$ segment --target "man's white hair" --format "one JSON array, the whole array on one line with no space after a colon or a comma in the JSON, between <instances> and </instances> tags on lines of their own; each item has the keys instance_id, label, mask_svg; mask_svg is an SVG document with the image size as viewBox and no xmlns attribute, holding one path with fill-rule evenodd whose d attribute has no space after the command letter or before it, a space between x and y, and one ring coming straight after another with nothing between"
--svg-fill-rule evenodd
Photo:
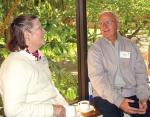
<instances>
[{"instance_id":1,"label":"man's white hair","mask_svg":"<svg viewBox=\"0 0 150 117\"><path fill-rule=\"evenodd\" d=\"M115 20L118 26L118 30L119 28L119 19L117 15L115 15L117 14L111 11L103 11L103 12L99 14L99 23L101 18L101 17L105 15L111 15Z\"/></svg>"}]
</instances>

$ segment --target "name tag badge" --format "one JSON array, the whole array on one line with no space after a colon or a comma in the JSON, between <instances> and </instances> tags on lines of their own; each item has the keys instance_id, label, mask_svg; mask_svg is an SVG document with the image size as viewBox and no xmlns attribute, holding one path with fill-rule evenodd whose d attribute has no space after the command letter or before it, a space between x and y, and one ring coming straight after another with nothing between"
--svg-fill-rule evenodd
<instances>
[{"instance_id":1,"label":"name tag badge","mask_svg":"<svg viewBox=\"0 0 150 117\"><path fill-rule=\"evenodd\" d=\"M120 58L130 58L130 52L122 51L120 53Z\"/></svg>"}]
</instances>

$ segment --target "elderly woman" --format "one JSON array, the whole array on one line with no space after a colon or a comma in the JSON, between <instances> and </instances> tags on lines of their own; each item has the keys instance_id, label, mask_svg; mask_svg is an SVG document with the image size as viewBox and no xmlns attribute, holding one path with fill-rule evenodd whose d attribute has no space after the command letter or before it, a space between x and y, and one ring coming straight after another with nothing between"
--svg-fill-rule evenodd
<instances>
[{"instance_id":1,"label":"elderly woman","mask_svg":"<svg viewBox=\"0 0 150 117\"><path fill-rule=\"evenodd\" d=\"M4 110L7 117L62 117L66 117L66 112L64 106L67 106L68 104L52 83L50 69L49 71L48 62L46 58L39 50L40 47L45 44L44 39L44 31L41 26L39 19L35 16L24 16L22 15L15 18L10 27L10 36L11 38L8 43L8 47L10 54L2 64L0 71L0 92L2 96L4 106Z\"/></svg>"}]
</instances>

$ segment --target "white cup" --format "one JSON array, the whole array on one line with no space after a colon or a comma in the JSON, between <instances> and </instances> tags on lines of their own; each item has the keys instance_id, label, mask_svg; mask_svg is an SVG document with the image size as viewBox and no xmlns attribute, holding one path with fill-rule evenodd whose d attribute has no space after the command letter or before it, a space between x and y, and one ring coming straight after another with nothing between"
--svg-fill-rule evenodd
<instances>
[{"instance_id":1,"label":"white cup","mask_svg":"<svg viewBox=\"0 0 150 117\"><path fill-rule=\"evenodd\" d=\"M72 106L67 106L66 109L66 117L76 117L76 110L75 106L71 105Z\"/></svg>"},{"instance_id":2,"label":"white cup","mask_svg":"<svg viewBox=\"0 0 150 117\"><path fill-rule=\"evenodd\" d=\"M90 109L90 105L89 101L85 100L78 102L79 111L82 112L88 112Z\"/></svg>"}]
</instances>

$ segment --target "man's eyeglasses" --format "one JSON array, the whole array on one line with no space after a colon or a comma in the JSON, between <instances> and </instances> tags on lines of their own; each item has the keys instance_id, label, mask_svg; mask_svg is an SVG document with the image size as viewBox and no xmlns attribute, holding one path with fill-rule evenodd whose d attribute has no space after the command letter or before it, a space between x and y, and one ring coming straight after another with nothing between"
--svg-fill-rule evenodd
<instances>
[{"instance_id":1,"label":"man's eyeglasses","mask_svg":"<svg viewBox=\"0 0 150 117\"><path fill-rule=\"evenodd\" d=\"M100 22L100 26L107 25L112 25L114 21L112 20L107 20L109 21Z\"/></svg>"}]
</instances>

